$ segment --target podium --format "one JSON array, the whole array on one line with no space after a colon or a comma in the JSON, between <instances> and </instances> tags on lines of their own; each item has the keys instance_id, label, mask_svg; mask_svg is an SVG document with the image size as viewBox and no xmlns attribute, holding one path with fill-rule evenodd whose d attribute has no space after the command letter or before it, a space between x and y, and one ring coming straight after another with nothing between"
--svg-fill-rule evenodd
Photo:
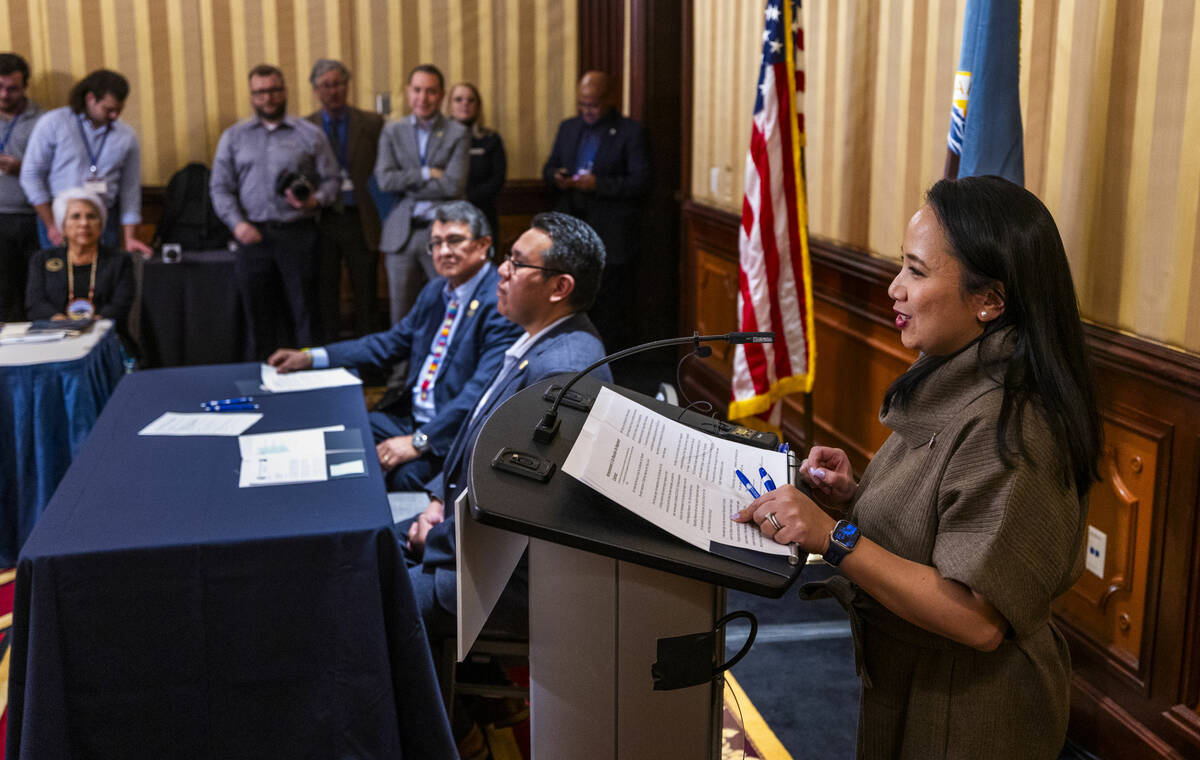
<instances>
[{"instance_id":1,"label":"podium","mask_svg":"<svg viewBox=\"0 0 1200 760\"><path fill-rule=\"evenodd\" d=\"M651 673L659 638L709 630L723 613L725 587L776 598L786 592L804 567L791 565L783 557L723 546L715 553L695 548L613 502L560 470L586 419L587 411L560 406L561 429L550 444L534 443L531 431L549 404L547 389L564 384L572 376L563 375L531 385L498 407L480 432L473 452L467 493L458 501L460 655L468 650L527 542L529 554L529 584L531 739L534 758L711 758L719 756L722 694L714 682L672 691L654 691ZM713 419L586 376L572 388L592 400L604 386L684 424L700 428ZM505 446L552 461L556 467L547 483L491 467L492 458Z\"/></svg>"}]
</instances>

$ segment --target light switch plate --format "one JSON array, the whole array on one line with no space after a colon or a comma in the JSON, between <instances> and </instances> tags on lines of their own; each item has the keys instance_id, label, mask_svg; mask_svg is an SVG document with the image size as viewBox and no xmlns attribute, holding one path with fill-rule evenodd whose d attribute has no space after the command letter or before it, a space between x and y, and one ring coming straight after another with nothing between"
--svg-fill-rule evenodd
<instances>
[{"instance_id":1,"label":"light switch plate","mask_svg":"<svg viewBox=\"0 0 1200 760\"><path fill-rule=\"evenodd\" d=\"M1085 563L1086 570L1103 579L1104 578L1107 535L1089 524L1088 529L1087 552Z\"/></svg>"}]
</instances>

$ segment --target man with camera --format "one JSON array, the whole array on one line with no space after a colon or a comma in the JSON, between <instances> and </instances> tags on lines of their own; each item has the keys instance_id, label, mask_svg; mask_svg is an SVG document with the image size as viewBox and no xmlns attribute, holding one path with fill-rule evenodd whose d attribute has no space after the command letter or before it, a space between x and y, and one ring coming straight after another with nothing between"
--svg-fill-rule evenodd
<instances>
[{"instance_id":1,"label":"man with camera","mask_svg":"<svg viewBox=\"0 0 1200 760\"><path fill-rule=\"evenodd\" d=\"M264 63L250 71L249 84L253 116L226 129L218 144L209 186L214 210L232 232L239 245L236 273L254 359L263 359L279 341L308 346L314 342L314 321L317 310L316 288L318 267L316 211L335 202L339 189L339 165L322 130L304 119L286 115L287 95L282 71ZM279 328L285 309L295 334L281 336ZM282 305L274 296L282 292Z\"/></svg>"}]
</instances>

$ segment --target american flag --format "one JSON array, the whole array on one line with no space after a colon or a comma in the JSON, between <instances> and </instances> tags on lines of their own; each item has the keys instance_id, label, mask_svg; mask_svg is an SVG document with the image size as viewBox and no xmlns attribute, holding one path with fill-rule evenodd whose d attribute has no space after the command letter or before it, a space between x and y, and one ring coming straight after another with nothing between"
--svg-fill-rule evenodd
<instances>
[{"instance_id":1,"label":"american flag","mask_svg":"<svg viewBox=\"0 0 1200 760\"><path fill-rule=\"evenodd\" d=\"M802 151L804 142L802 99L804 90L803 45L799 0L767 0L762 51L750 145L746 161L740 237L739 315L741 331L775 331L775 344L748 344L735 346L730 419L760 415L776 426L778 421L777 399L790 393L811 391L814 374L815 344Z\"/></svg>"}]
</instances>

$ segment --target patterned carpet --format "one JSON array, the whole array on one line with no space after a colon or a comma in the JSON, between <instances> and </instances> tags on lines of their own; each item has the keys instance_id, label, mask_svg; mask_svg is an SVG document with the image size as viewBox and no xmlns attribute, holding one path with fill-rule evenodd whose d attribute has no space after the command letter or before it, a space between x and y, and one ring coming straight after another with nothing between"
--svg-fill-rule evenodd
<instances>
[{"instance_id":1,"label":"patterned carpet","mask_svg":"<svg viewBox=\"0 0 1200 760\"><path fill-rule=\"evenodd\" d=\"M10 661L10 651L14 589L16 573L15 569L0 570L0 654L0 724L0 757L4 756L7 722L8 688Z\"/></svg>"}]
</instances>

